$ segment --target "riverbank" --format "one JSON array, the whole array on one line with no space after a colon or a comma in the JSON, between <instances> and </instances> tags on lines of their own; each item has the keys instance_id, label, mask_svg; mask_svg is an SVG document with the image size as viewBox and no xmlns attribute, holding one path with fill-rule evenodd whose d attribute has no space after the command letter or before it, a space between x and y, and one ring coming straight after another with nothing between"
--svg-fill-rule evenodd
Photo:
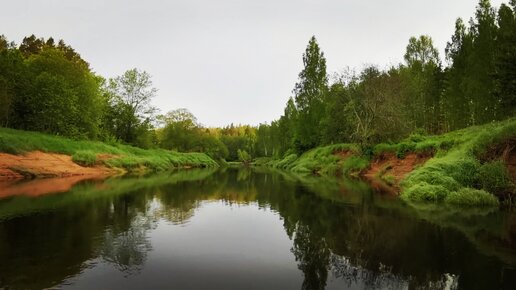
<instances>
[{"instance_id":1,"label":"riverbank","mask_svg":"<svg viewBox=\"0 0 516 290\"><path fill-rule=\"evenodd\" d=\"M83 176L94 178L123 174L130 172L150 172L161 171L176 168L207 167L218 167L217 163L204 153L182 153L159 149L143 149L117 143L108 144L103 142L75 140L34 132L0 128L0 181L33 178Z\"/></svg>"},{"instance_id":2,"label":"riverbank","mask_svg":"<svg viewBox=\"0 0 516 290\"><path fill-rule=\"evenodd\" d=\"M472 206L498 206L500 201L511 204L516 196L516 118L506 121L471 127L437 136L413 135L398 143L379 144L372 146L360 146L356 144L339 144L316 148L300 155L290 154L281 159L258 159L254 164L292 171L301 174L340 175L361 177L383 183L382 185L390 188L404 199L413 202L443 202L448 204Z\"/></svg>"}]
</instances>

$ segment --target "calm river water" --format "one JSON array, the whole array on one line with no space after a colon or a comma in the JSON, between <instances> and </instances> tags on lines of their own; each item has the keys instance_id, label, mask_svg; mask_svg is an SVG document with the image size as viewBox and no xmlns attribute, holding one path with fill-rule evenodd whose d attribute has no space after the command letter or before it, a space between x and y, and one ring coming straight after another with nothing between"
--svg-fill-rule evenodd
<instances>
[{"instance_id":1,"label":"calm river water","mask_svg":"<svg viewBox=\"0 0 516 290\"><path fill-rule=\"evenodd\" d=\"M228 169L224 170L191 170L144 177L124 178L82 182L67 192L44 195L38 197L12 196L0 200L0 289L282 289L516 289L516 215L507 211L442 208L436 206L407 204L393 196L373 189L364 182L320 177L298 177L279 172Z\"/></svg>"}]
</instances>

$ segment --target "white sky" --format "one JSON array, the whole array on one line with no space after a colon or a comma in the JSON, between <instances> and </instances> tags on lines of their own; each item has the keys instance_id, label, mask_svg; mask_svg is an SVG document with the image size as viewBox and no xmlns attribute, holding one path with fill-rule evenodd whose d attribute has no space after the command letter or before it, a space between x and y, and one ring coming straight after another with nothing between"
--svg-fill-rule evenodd
<instances>
[{"instance_id":1,"label":"white sky","mask_svg":"<svg viewBox=\"0 0 516 290\"><path fill-rule=\"evenodd\" d=\"M0 33L19 44L24 36L34 34L39 37L63 39L80 53L96 72L105 77L114 77L133 67L148 71L153 77L154 86L159 90L154 103L163 113L183 106L193 112L201 123L208 126L221 126L231 123L256 124L276 119L281 115L302 67L302 55L310 37L315 35L327 59L328 73L340 71L346 67L360 68L365 64L377 64L382 67L401 62L409 37L424 34L431 35L443 58L445 44L453 34L455 18L460 17L466 20L473 16L477 0L226 0L110 0L2 0L0 15ZM491 0L494 7L508 1Z\"/></svg>"}]
</instances>

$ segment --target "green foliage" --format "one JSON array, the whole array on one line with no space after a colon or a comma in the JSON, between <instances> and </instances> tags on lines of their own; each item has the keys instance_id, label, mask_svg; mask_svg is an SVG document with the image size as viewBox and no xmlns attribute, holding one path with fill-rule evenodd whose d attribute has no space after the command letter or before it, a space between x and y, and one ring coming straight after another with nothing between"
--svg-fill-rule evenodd
<instances>
[{"instance_id":1,"label":"green foliage","mask_svg":"<svg viewBox=\"0 0 516 290\"><path fill-rule=\"evenodd\" d=\"M96 156L95 152L88 150L79 150L81 151L76 151L72 156L72 160L76 163L80 165L86 166L90 166L95 165L97 159Z\"/></svg>"},{"instance_id":2,"label":"green foliage","mask_svg":"<svg viewBox=\"0 0 516 290\"><path fill-rule=\"evenodd\" d=\"M152 147L153 142L151 131L151 123L154 119L156 109L151 105L151 101L156 95L157 89L153 87L151 76L146 72L135 68L126 71L123 75L110 79L108 83L104 85L103 90L108 102L108 109L105 116L105 130L118 139L126 143L145 148Z\"/></svg>"},{"instance_id":3,"label":"green foliage","mask_svg":"<svg viewBox=\"0 0 516 290\"><path fill-rule=\"evenodd\" d=\"M367 168L370 164L370 162L368 158L361 156L350 156L344 160L341 165L341 169L344 174L350 175L354 173L358 173Z\"/></svg>"},{"instance_id":4,"label":"green foliage","mask_svg":"<svg viewBox=\"0 0 516 290\"><path fill-rule=\"evenodd\" d=\"M436 185L427 183L427 182L423 181L416 183L403 192L401 196L402 198L414 201L430 201L434 202L443 200L446 196L450 194L450 190L442 185Z\"/></svg>"},{"instance_id":5,"label":"green foliage","mask_svg":"<svg viewBox=\"0 0 516 290\"><path fill-rule=\"evenodd\" d=\"M499 161L489 162L482 166L478 158L487 154L495 147L516 137L516 119L479 126L470 127L465 129L434 137L436 144L453 144L453 147L430 160L420 167L415 169L401 184L403 189L402 195L409 199L415 196L416 200L418 195L411 194L415 189L417 193L424 191L425 187L421 187L421 183L441 187L454 195L449 202L455 204L463 200L468 204L488 204L490 199L495 198L493 196L486 199L484 192L470 190L474 188L482 188L493 194L502 194L510 190L511 184L503 163ZM478 201L473 198L474 194L479 194Z\"/></svg>"},{"instance_id":6,"label":"green foliage","mask_svg":"<svg viewBox=\"0 0 516 290\"><path fill-rule=\"evenodd\" d=\"M263 164L274 168L290 170L297 173L310 174L316 173L321 174L342 174L340 173L351 174L357 172L369 166L368 159L363 157L352 155L342 159L337 154L341 152L348 152L351 154L359 154L360 150L359 146L352 144L336 144L333 145L315 148L299 156L293 153L286 156L282 159L271 160Z\"/></svg>"},{"instance_id":7,"label":"green foliage","mask_svg":"<svg viewBox=\"0 0 516 290\"><path fill-rule=\"evenodd\" d=\"M252 157L250 155L247 151L238 149L238 160L243 163L246 164L250 163L252 161Z\"/></svg>"},{"instance_id":8,"label":"green foliage","mask_svg":"<svg viewBox=\"0 0 516 290\"><path fill-rule=\"evenodd\" d=\"M273 168L284 169L286 169L290 168L294 161L296 161L298 157L298 155L294 153L292 153L279 160L275 160L271 161L271 164Z\"/></svg>"},{"instance_id":9,"label":"green foliage","mask_svg":"<svg viewBox=\"0 0 516 290\"><path fill-rule=\"evenodd\" d=\"M471 188L462 188L458 191L451 192L446 196L444 200L446 203L458 206L487 206L485 207L494 206L498 206L499 202L497 198L493 195L485 191Z\"/></svg>"},{"instance_id":10,"label":"green foliage","mask_svg":"<svg viewBox=\"0 0 516 290\"><path fill-rule=\"evenodd\" d=\"M0 113L0 120L6 126L23 129L35 130L72 137L89 138L96 138L99 133L100 121L103 110L103 105L96 76L90 71L87 63L68 46L61 41L58 46L50 42L45 43L43 39L37 39L33 36L25 39L19 50L12 45L0 53L0 102L2 106Z\"/></svg>"},{"instance_id":11,"label":"green foliage","mask_svg":"<svg viewBox=\"0 0 516 290\"><path fill-rule=\"evenodd\" d=\"M131 170L142 167L155 171L160 171L180 167L218 167L217 163L204 153L181 153L160 149L144 149L116 143L109 144L93 141L77 141L61 137L34 132L22 131L12 129L0 128L0 152L14 153L19 154L36 150L66 154L71 155L76 160L91 160L98 154L112 154L113 158L103 161L108 166L125 168Z\"/></svg>"},{"instance_id":12,"label":"green foliage","mask_svg":"<svg viewBox=\"0 0 516 290\"><path fill-rule=\"evenodd\" d=\"M304 68L299 74L299 80L294 89L295 97L295 107L297 110L297 117L295 121L294 132L294 141L295 149L301 152L314 147L319 143L321 131L320 130L320 124L324 114L324 108L323 101L327 88L328 83L326 69L326 60L314 36L312 36L303 55L303 60Z\"/></svg>"},{"instance_id":13,"label":"green foliage","mask_svg":"<svg viewBox=\"0 0 516 290\"><path fill-rule=\"evenodd\" d=\"M503 161L497 160L498 161L489 162L482 165L479 169L479 179L481 183L482 188L491 193L500 194L509 193L514 190L514 185L511 180L508 173L507 169Z\"/></svg>"}]
</instances>

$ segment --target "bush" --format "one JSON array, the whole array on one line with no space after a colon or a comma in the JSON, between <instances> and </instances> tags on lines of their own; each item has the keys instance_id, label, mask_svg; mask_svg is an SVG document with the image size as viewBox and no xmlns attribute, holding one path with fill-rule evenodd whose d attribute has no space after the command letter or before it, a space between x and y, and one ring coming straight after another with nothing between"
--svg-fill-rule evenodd
<instances>
[{"instance_id":1,"label":"bush","mask_svg":"<svg viewBox=\"0 0 516 290\"><path fill-rule=\"evenodd\" d=\"M451 192L443 186L439 185L433 185L425 182L421 182L412 186L406 190L401 193L402 198L408 199L414 201L441 201Z\"/></svg>"},{"instance_id":2,"label":"bush","mask_svg":"<svg viewBox=\"0 0 516 290\"><path fill-rule=\"evenodd\" d=\"M493 194L502 194L510 191L513 186L507 170L504 163L500 160L492 162L486 163L480 167L479 172L479 181L483 189Z\"/></svg>"},{"instance_id":3,"label":"bush","mask_svg":"<svg viewBox=\"0 0 516 290\"><path fill-rule=\"evenodd\" d=\"M91 166L95 165L96 161L96 155L93 151L87 150L76 151L72 156L72 160L76 163L83 166Z\"/></svg>"},{"instance_id":4,"label":"bush","mask_svg":"<svg viewBox=\"0 0 516 290\"><path fill-rule=\"evenodd\" d=\"M479 190L471 188L463 188L458 191L450 192L446 197L444 202L455 205L468 206L498 206L499 202L497 198L493 195L489 193L484 190Z\"/></svg>"},{"instance_id":5,"label":"bush","mask_svg":"<svg viewBox=\"0 0 516 290\"><path fill-rule=\"evenodd\" d=\"M458 190L461 186L456 180L434 167L429 167L420 168L414 171L402 182L402 186L407 189L412 187L423 182L432 185L437 185L441 186L445 188L449 191L454 191Z\"/></svg>"},{"instance_id":6,"label":"bush","mask_svg":"<svg viewBox=\"0 0 516 290\"><path fill-rule=\"evenodd\" d=\"M252 160L251 156L250 155L247 151L238 149L237 151L238 159L241 162L247 164L251 162Z\"/></svg>"}]
</instances>

